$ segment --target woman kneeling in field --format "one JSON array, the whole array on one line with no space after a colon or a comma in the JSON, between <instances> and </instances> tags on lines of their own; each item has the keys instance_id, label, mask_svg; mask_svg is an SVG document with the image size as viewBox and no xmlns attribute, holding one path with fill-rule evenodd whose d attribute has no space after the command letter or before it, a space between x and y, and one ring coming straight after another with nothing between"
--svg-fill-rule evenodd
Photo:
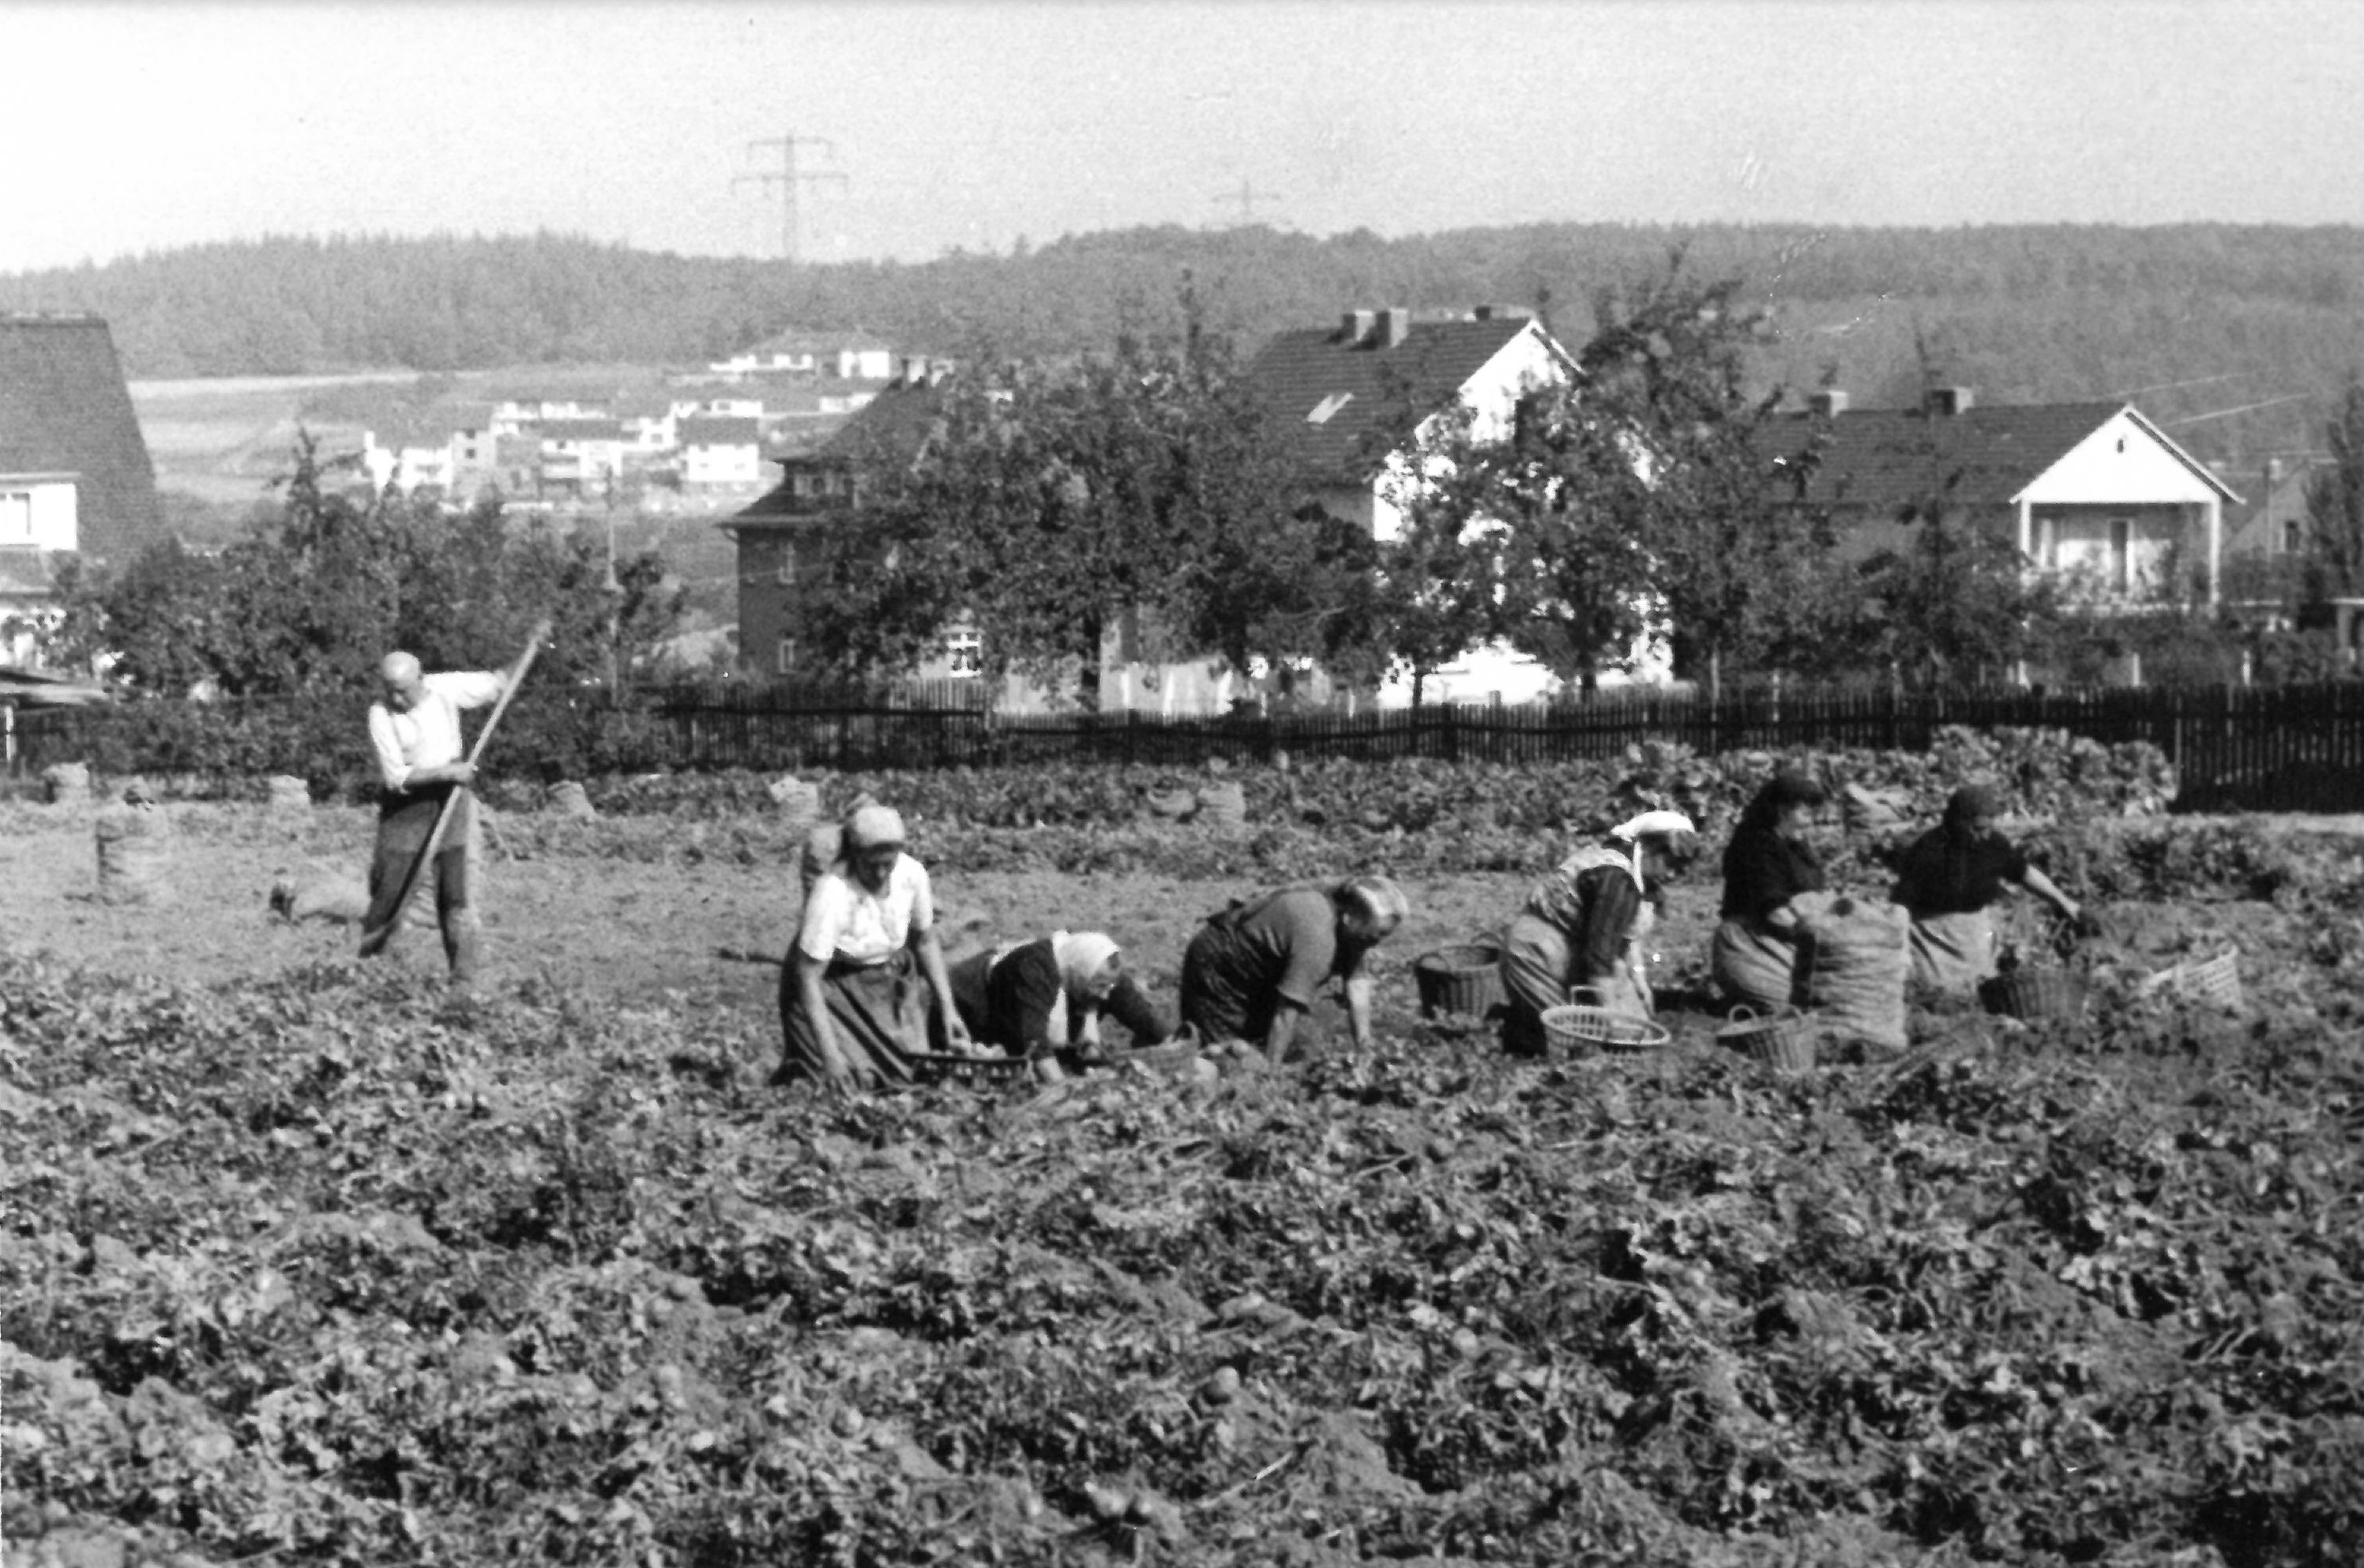
<instances>
[{"instance_id":1,"label":"woman kneeling in field","mask_svg":"<svg viewBox=\"0 0 2364 1568\"><path fill-rule=\"evenodd\" d=\"M1515 1055L1540 1055L1545 1044L1542 1013L1574 1001L1577 990L1597 992L1600 1006L1647 1017L1655 1004L1635 946L1656 915L1653 904L1662 883L1689 863L1696 848L1696 834L1689 818L1672 811L1650 811L1611 831L1608 844L1578 847L1531 891L1524 908L1505 931L1500 970L1507 998L1502 1042Z\"/></svg>"},{"instance_id":2,"label":"woman kneeling in field","mask_svg":"<svg viewBox=\"0 0 2364 1568\"><path fill-rule=\"evenodd\" d=\"M1056 931L1034 941L978 952L950 966L954 1002L972 1037L981 1046L998 1048L1009 1056L1052 1058L1066 1069L1080 1066L1100 1050L1103 1015L1125 1026L1137 1047L1163 1043L1174 1028L1124 968L1119 945L1104 933Z\"/></svg>"},{"instance_id":3,"label":"woman kneeling in field","mask_svg":"<svg viewBox=\"0 0 2364 1568\"><path fill-rule=\"evenodd\" d=\"M1275 1067L1282 1064L1321 989L1333 977L1341 981L1352 1039L1358 1049L1372 1044L1371 980L1362 963L1369 951L1395 931L1410 913L1407 899L1396 883L1384 877L1362 874L1332 887L1302 883L1234 903L1207 920L1186 950L1180 983L1183 1019L1206 1042L1242 1039L1259 1048Z\"/></svg>"},{"instance_id":4,"label":"woman kneeling in field","mask_svg":"<svg viewBox=\"0 0 2364 1568\"><path fill-rule=\"evenodd\" d=\"M1916 840L1903 856L1892 897L1911 913L1911 981L1917 987L1941 993L1968 993L1997 972L1998 943L1990 911L2010 886L2022 887L2044 900L2081 930L2091 929L2080 906L1992 826L1998 805L1992 790L1971 784L1955 790L1939 824Z\"/></svg>"},{"instance_id":5,"label":"woman kneeling in field","mask_svg":"<svg viewBox=\"0 0 2364 1568\"><path fill-rule=\"evenodd\" d=\"M904 852L905 832L898 813L873 804L853 812L843 823L842 854L810 887L799 935L783 965L780 1002L786 1052L779 1076L869 1087L903 1084L913 1078L912 1055L928 1049L928 1003L912 971L918 969L934 1000L950 1048L967 1051L970 1038L957 1011L936 932L931 886L924 866Z\"/></svg>"},{"instance_id":6,"label":"woman kneeling in field","mask_svg":"<svg viewBox=\"0 0 2364 1568\"><path fill-rule=\"evenodd\" d=\"M1722 918L1712 945L1712 974L1729 1000L1768 1012L1801 1000L1800 954L1803 931L1799 898L1825 890L1824 868L1806 836L1812 812L1826 797L1821 783L1805 775L1783 772L1761 788L1745 811L1724 852Z\"/></svg>"}]
</instances>

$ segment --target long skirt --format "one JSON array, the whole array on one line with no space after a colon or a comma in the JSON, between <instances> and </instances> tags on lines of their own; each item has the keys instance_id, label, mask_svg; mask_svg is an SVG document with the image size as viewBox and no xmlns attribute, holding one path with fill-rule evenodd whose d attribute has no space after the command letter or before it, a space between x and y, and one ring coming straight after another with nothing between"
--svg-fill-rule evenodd
<instances>
[{"instance_id":1,"label":"long skirt","mask_svg":"<svg viewBox=\"0 0 2364 1568\"><path fill-rule=\"evenodd\" d=\"M1578 1000L1572 992L1578 986L1594 984L1576 973L1577 953L1567 934L1547 920L1524 913L1512 921L1504 935L1500 970L1506 996L1502 1036L1506 1049L1516 1055L1542 1055L1546 1046L1540 1015L1544 1010ZM1620 981L1601 988L1595 1003L1620 1012L1646 1016L1648 1010L1636 988Z\"/></svg>"},{"instance_id":2,"label":"long skirt","mask_svg":"<svg viewBox=\"0 0 2364 1568\"><path fill-rule=\"evenodd\" d=\"M1980 983L1997 973L1997 939L1990 913L1983 909L1957 913L1914 915L1911 927L1911 982L1916 987L1944 993L1974 993Z\"/></svg>"},{"instance_id":3,"label":"long skirt","mask_svg":"<svg viewBox=\"0 0 2364 1568\"><path fill-rule=\"evenodd\" d=\"M915 1076L911 1055L930 1048L928 993L908 947L877 963L865 965L833 962L822 972L821 990L841 1050L857 1077L867 1070L883 1086L908 1083ZM782 1078L825 1081L828 1075L819 1034L804 1005L797 982L797 953L792 948L783 964L779 1000L785 1044Z\"/></svg>"},{"instance_id":4,"label":"long skirt","mask_svg":"<svg viewBox=\"0 0 2364 1568\"><path fill-rule=\"evenodd\" d=\"M1801 1004L1801 943L1782 938L1763 920L1735 916L1723 919L1714 935L1711 946L1712 976L1730 1001L1769 1013L1792 1002Z\"/></svg>"}]
</instances>

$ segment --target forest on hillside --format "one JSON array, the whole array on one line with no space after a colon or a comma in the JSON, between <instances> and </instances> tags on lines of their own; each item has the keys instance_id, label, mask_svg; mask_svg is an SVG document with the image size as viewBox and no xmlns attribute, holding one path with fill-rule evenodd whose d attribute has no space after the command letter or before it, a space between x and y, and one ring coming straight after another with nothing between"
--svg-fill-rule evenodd
<instances>
[{"instance_id":1,"label":"forest on hillside","mask_svg":"<svg viewBox=\"0 0 2364 1568\"><path fill-rule=\"evenodd\" d=\"M106 317L133 378L292 374L405 367L429 372L592 363L693 366L786 330L863 329L905 351L958 357L1065 353L1106 346L1122 332L1171 327L1186 273L1215 327L1251 348L1270 331L1322 322L1353 307L1464 308L1485 300L1539 308L1564 339L1586 333L1599 296L1658 273L1678 247L1695 275L1741 277L1782 329L1758 365L1767 386L1842 385L1865 407L1910 400L1928 376L1971 386L1985 402L2130 397L2201 454L2249 456L2314 445L2344 380L2364 366L2364 230L2344 227L2024 225L1936 230L1560 223L1467 230L1388 240L1366 230L1322 238L1253 225L1215 230L1168 227L1075 235L997 254L954 251L928 263L815 263L680 256L568 236L273 238L181 248L77 267L0 275L0 309L89 311Z\"/></svg>"}]
</instances>

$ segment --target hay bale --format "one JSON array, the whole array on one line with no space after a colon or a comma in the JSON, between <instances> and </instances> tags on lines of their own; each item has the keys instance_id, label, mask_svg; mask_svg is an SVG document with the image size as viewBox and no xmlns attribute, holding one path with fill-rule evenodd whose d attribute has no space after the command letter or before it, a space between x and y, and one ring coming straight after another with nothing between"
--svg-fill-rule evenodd
<instances>
[{"instance_id":1,"label":"hay bale","mask_svg":"<svg viewBox=\"0 0 2364 1568\"><path fill-rule=\"evenodd\" d=\"M43 769L40 775L43 788L43 801L51 805L88 806L92 799L91 779L88 766L81 762L56 763Z\"/></svg>"},{"instance_id":2,"label":"hay bale","mask_svg":"<svg viewBox=\"0 0 2364 1568\"><path fill-rule=\"evenodd\" d=\"M305 779L295 776L274 775L268 779L267 812L273 816L308 814L312 804L308 785Z\"/></svg>"},{"instance_id":3,"label":"hay bale","mask_svg":"<svg viewBox=\"0 0 2364 1568\"><path fill-rule=\"evenodd\" d=\"M174 831L170 816L158 805L142 801L110 805L97 813L93 823L97 866L97 894L106 903L151 905L171 902Z\"/></svg>"},{"instance_id":4,"label":"hay bale","mask_svg":"<svg viewBox=\"0 0 2364 1568\"><path fill-rule=\"evenodd\" d=\"M1231 829L1243 826L1246 817L1245 791L1238 782L1225 782L1204 787L1198 791L1197 801L1199 818L1214 827Z\"/></svg>"},{"instance_id":5,"label":"hay bale","mask_svg":"<svg viewBox=\"0 0 2364 1568\"><path fill-rule=\"evenodd\" d=\"M568 820L588 821L597 819L597 812L589 801L584 785L574 780L563 780L551 787L548 798L549 808Z\"/></svg>"}]
</instances>

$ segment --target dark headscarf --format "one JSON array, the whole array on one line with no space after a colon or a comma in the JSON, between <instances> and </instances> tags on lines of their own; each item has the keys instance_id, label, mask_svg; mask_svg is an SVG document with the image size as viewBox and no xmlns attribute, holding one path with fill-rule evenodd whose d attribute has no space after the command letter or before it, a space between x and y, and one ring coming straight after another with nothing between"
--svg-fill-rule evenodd
<instances>
[{"instance_id":1,"label":"dark headscarf","mask_svg":"<svg viewBox=\"0 0 2364 1568\"><path fill-rule=\"evenodd\" d=\"M1943 817L1946 825L1960 828L1990 821L1999 813L1999 801L1996 791L1990 786L1972 784L1960 787L1950 796Z\"/></svg>"},{"instance_id":2,"label":"dark headscarf","mask_svg":"<svg viewBox=\"0 0 2364 1568\"><path fill-rule=\"evenodd\" d=\"M1744 828L1770 828L1778 820L1782 809L1794 804L1821 805L1828 797L1822 784L1808 774L1785 768L1776 773L1752 798L1737 825Z\"/></svg>"}]
</instances>

